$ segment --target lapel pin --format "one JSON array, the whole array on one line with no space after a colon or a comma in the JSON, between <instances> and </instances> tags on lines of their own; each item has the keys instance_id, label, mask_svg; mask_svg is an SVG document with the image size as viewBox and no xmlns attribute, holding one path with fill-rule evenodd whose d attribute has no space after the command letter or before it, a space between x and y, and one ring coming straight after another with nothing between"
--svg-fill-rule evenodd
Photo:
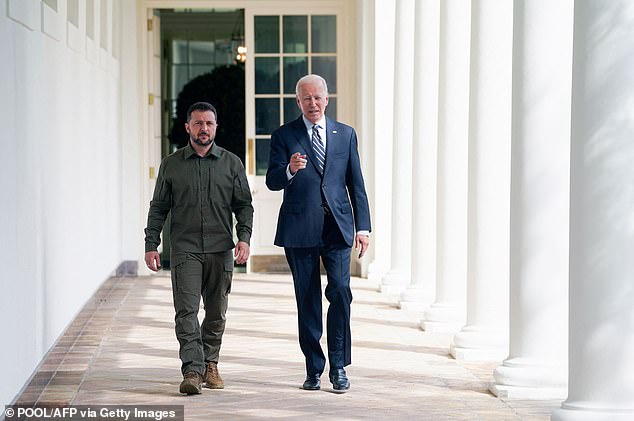
<instances>
[{"instance_id":1,"label":"lapel pin","mask_svg":"<svg viewBox=\"0 0 634 421\"><path fill-rule=\"evenodd\" d=\"M332 133L335 134L338 132L335 130L333 130Z\"/></svg>"}]
</instances>

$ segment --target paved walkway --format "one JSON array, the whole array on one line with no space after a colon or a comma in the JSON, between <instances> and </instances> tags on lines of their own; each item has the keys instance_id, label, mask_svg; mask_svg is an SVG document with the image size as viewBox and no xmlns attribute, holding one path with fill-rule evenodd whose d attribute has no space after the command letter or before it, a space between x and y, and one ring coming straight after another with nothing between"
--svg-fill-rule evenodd
<instances>
[{"instance_id":1,"label":"paved walkway","mask_svg":"<svg viewBox=\"0 0 634 421\"><path fill-rule=\"evenodd\" d=\"M353 364L347 368L352 390L342 395L332 393L326 376L322 376L322 391L306 391L299 389L304 377L303 359L297 343L295 305L291 278L286 275L236 274L231 294L225 334L219 367L226 384L225 390L203 389L202 395L182 396L178 392L181 375L173 324L173 311L169 275L165 273L155 277L113 278L106 282L73 323L47 357L17 402L23 404L128 405L185 405L185 419L226 420L288 419L349 420L375 419L404 420L548 420L550 412L559 406L560 401L522 401L497 399L486 390L495 364L479 364L456 361L448 355L450 335L424 332L417 327L419 318L397 309L389 297L377 292L376 286L366 279L353 279Z\"/></svg>"}]
</instances>

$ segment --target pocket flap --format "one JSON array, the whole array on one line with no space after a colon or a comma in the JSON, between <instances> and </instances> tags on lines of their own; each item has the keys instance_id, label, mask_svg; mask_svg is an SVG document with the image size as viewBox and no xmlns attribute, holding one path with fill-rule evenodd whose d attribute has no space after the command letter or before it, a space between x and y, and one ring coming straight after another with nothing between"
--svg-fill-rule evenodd
<instances>
[{"instance_id":1,"label":"pocket flap","mask_svg":"<svg viewBox=\"0 0 634 421\"><path fill-rule=\"evenodd\" d=\"M187 254L179 253L177 254L172 254L170 257L170 267L174 268L183 263L187 260Z\"/></svg>"},{"instance_id":2,"label":"pocket flap","mask_svg":"<svg viewBox=\"0 0 634 421\"><path fill-rule=\"evenodd\" d=\"M224 271L229 272L233 272L234 266L234 261L233 254L231 250L229 250L224 260Z\"/></svg>"}]
</instances>

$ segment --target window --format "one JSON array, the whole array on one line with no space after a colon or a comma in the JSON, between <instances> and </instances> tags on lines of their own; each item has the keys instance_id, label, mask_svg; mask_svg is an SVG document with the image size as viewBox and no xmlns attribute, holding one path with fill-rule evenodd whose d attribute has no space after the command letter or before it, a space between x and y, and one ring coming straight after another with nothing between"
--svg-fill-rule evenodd
<instances>
[{"instance_id":1,"label":"window","mask_svg":"<svg viewBox=\"0 0 634 421\"><path fill-rule=\"evenodd\" d=\"M336 15L296 15L268 16L254 16L254 34L255 38L254 65L255 73L256 175L265 175L268 163L270 134L282 124L300 117L295 97L295 86L298 79L306 74L315 73L325 78L328 84L329 104L325 113L332 118L336 118L337 75L336 26Z\"/></svg>"}]
</instances>

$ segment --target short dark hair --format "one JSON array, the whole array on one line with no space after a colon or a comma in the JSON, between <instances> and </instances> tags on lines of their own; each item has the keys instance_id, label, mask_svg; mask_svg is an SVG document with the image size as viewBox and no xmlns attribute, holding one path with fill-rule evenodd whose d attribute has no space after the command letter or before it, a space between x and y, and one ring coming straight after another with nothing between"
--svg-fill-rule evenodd
<instances>
[{"instance_id":1,"label":"short dark hair","mask_svg":"<svg viewBox=\"0 0 634 421\"><path fill-rule=\"evenodd\" d=\"M191 115L193 111L209 111L213 112L214 116L215 116L216 120L218 119L217 112L214 106L211 104L207 102L196 102L190 106L187 112L187 120L188 124L191 119Z\"/></svg>"}]
</instances>

